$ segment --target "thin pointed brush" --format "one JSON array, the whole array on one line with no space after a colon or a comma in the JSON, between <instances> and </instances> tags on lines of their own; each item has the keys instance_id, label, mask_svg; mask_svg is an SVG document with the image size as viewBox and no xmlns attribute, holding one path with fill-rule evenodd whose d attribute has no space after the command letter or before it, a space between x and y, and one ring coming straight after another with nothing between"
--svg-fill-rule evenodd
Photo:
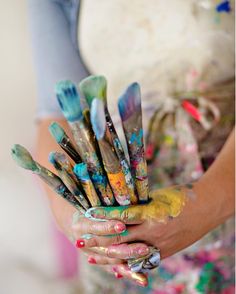
<instances>
[{"instance_id":1,"label":"thin pointed brush","mask_svg":"<svg viewBox=\"0 0 236 294\"><path fill-rule=\"evenodd\" d=\"M121 143L116 131L109 112L107 105L107 94L106 96L107 88L107 82L104 76L94 75L96 76L90 76L81 81L79 85L80 90L83 94L87 102L90 107L94 98L97 98L103 101L105 110L106 123L109 130L110 136L115 150L120 162L123 172L125 176L126 183L128 188L132 204L137 204L138 200L137 196L135 195L134 182L130 171L129 164L127 160Z\"/></svg>"},{"instance_id":2,"label":"thin pointed brush","mask_svg":"<svg viewBox=\"0 0 236 294\"><path fill-rule=\"evenodd\" d=\"M73 169L74 173L79 180L90 202L93 207L100 206L101 206L101 202L98 196L91 180L87 169L87 165L84 163L78 163L80 164L76 164Z\"/></svg>"},{"instance_id":3,"label":"thin pointed brush","mask_svg":"<svg viewBox=\"0 0 236 294\"><path fill-rule=\"evenodd\" d=\"M119 160L109 137L109 131L106 122L104 108L104 104L102 100L96 98L92 101L91 110L91 121L92 125L99 147L102 157L104 167L107 173L108 178L114 194L115 198L119 204L123 206L126 205L130 205L130 197L128 189L126 184L125 177L120 164Z\"/></svg>"},{"instance_id":4,"label":"thin pointed brush","mask_svg":"<svg viewBox=\"0 0 236 294\"><path fill-rule=\"evenodd\" d=\"M135 180L135 184L139 198L139 202L144 202L148 201L148 184L147 169L147 165L144 154L143 132L142 123L141 97L140 90L138 83L132 83L127 89L123 95L119 98L118 105L119 110L126 139L130 158L131 172Z\"/></svg>"},{"instance_id":5,"label":"thin pointed brush","mask_svg":"<svg viewBox=\"0 0 236 294\"><path fill-rule=\"evenodd\" d=\"M58 152L51 152L49 155L49 161L55 168L57 170L60 177L63 181L69 190L75 197L77 200L86 210L90 208L91 206L86 198L80 189L78 181L73 172L73 169L69 161L66 157L65 154Z\"/></svg>"},{"instance_id":6,"label":"thin pointed brush","mask_svg":"<svg viewBox=\"0 0 236 294\"><path fill-rule=\"evenodd\" d=\"M63 81L56 84L56 88L55 89L57 96L58 101L62 111L69 124L77 146L77 149L83 161L87 164L90 175L93 182L96 190L102 200L104 204L110 206L114 204L115 200L110 186L96 151L96 145L94 135L88 124L83 116L82 111L80 104L80 100L75 86L72 82L68 81Z\"/></svg>"},{"instance_id":7,"label":"thin pointed brush","mask_svg":"<svg viewBox=\"0 0 236 294\"><path fill-rule=\"evenodd\" d=\"M38 163L34 161L31 155L23 146L17 144L12 147L11 153L13 158L19 166L25 169L30 170L35 174L37 175L46 183L60 196L66 200L83 214L85 213L85 210L71 193L60 178L49 170L42 166Z\"/></svg>"},{"instance_id":8,"label":"thin pointed brush","mask_svg":"<svg viewBox=\"0 0 236 294\"><path fill-rule=\"evenodd\" d=\"M68 136L63 129L57 122L53 122L49 127L49 130L52 136L61 147L70 157L75 163L79 163L82 162L81 158L77 151L76 152L76 148L73 144Z\"/></svg>"}]
</instances>

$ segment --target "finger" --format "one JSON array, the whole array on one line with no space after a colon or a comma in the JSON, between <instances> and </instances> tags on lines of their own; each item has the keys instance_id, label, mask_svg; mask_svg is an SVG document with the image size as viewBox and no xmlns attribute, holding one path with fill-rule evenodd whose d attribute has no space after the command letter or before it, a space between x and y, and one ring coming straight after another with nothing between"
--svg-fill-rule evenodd
<instances>
[{"instance_id":1,"label":"finger","mask_svg":"<svg viewBox=\"0 0 236 294\"><path fill-rule=\"evenodd\" d=\"M115 265L124 263L124 259L123 261L119 259L104 257L106 256L101 256L97 254L91 254L91 252L88 256L87 260L89 264L94 265Z\"/></svg>"},{"instance_id":2,"label":"finger","mask_svg":"<svg viewBox=\"0 0 236 294\"><path fill-rule=\"evenodd\" d=\"M87 212L86 210L85 216L89 219L96 220L98 219L103 220L105 219L110 220L112 219L119 220L126 224L138 224L142 223L145 219L145 213L144 213L147 206L148 205L145 204L141 205L135 205L128 207L129 206L108 207L96 207L90 208Z\"/></svg>"},{"instance_id":3,"label":"finger","mask_svg":"<svg viewBox=\"0 0 236 294\"><path fill-rule=\"evenodd\" d=\"M126 260L132 258L139 258L145 256L149 253L149 247L145 244L141 243L137 243L129 244L123 243L125 244L110 245L112 246L104 247L94 247L90 249L92 251L100 255L105 256L111 258L121 259Z\"/></svg>"},{"instance_id":4,"label":"finger","mask_svg":"<svg viewBox=\"0 0 236 294\"><path fill-rule=\"evenodd\" d=\"M90 234L102 236L103 235L109 235L118 234L124 232L126 229L126 225L120 221L113 220L100 222L101 221L93 221L86 218L81 218L77 223L72 224L72 229L75 235L77 236L85 234Z\"/></svg>"},{"instance_id":5,"label":"finger","mask_svg":"<svg viewBox=\"0 0 236 294\"><path fill-rule=\"evenodd\" d=\"M146 275L145 274L137 273L132 273L126 264L122 264L120 265L114 265L116 266L107 265L103 266L104 269L109 272L113 272L114 273L116 278L124 278L129 280L133 282L142 287L146 287L148 284L148 280Z\"/></svg>"},{"instance_id":6,"label":"finger","mask_svg":"<svg viewBox=\"0 0 236 294\"><path fill-rule=\"evenodd\" d=\"M88 235L90 236L85 235L81 237L87 237L85 238L81 238L79 234L77 241L76 239L76 247L81 248L101 247L106 247L112 245L114 245L124 243L128 243L134 240L137 240L137 234L138 232L132 228L130 233L128 230L120 234L104 236Z\"/></svg>"}]
</instances>

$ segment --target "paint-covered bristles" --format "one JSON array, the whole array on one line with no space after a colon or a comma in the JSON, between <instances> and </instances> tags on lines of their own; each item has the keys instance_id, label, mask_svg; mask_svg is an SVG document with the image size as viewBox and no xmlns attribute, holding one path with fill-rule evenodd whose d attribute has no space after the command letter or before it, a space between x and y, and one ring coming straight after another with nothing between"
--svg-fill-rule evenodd
<instances>
[{"instance_id":1,"label":"paint-covered bristles","mask_svg":"<svg viewBox=\"0 0 236 294\"><path fill-rule=\"evenodd\" d=\"M25 169L27 169L32 171L36 171L38 170L38 166L37 165L33 159L30 153L22 146L18 144L16 144L12 147L11 151L11 155L18 165Z\"/></svg>"},{"instance_id":2,"label":"paint-covered bristles","mask_svg":"<svg viewBox=\"0 0 236 294\"><path fill-rule=\"evenodd\" d=\"M51 134L56 141L56 142L60 144L65 136L65 132L61 126L56 122L54 122L49 126L49 130Z\"/></svg>"},{"instance_id":3,"label":"paint-covered bristles","mask_svg":"<svg viewBox=\"0 0 236 294\"><path fill-rule=\"evenodd\" d=\"M56 84L55 88L55 92L61 109L65 117L69 122L73 122L81 119L82 117L82 111L81 107L80 100L76 87L72 82L67 80L68 81L61 81Z\"/></svg>"},{"instance_id":4,"label":"paint-covered bristles","mask_svg":"<svg viewBox=\"0 0 236 294\"><path fill-rule=\"evenodd\" d=\"M90 112L91 117L90 117L93 130L97 139L98 140L102 139L104 136L106 128L106 121L105 114L104 105L103 101L97 98L96 98L92 101L91 110L91 114Z\"/></svg>"},{"instance_id":5,"label":"paint-covered bristles","mask_svg":"<svg viewBox=\"0 0 236 294\"><path fill-rule=\"evenodd\" d=\"M127 120L137 109L141 107L141 96L140 87L138 83L134 83L130 85L123 94L123 95L120 96L118 103L119 112L121 117L123 121Z\"/></svg>"},{"instance_id":6,"label":"paint-covered bristles","mask_svg":"<svg viewBox=\"0 0 236 294\"><path fill-rule=\"evenodd\" d=\"M104 101L105 104L106 102L106 96L107 82L105 76L93 75L82 80L79 84L79 88L81 92L84 96L89 106L91 106L91 104L93 100L95 97L100 99Z\"/></svg>"}]
</instances>

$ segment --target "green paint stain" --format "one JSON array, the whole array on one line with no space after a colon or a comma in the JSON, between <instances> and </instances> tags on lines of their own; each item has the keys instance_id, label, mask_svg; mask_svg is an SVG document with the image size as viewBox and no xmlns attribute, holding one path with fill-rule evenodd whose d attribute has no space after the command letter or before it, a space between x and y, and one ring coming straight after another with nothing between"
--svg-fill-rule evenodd
<instances>
[{"instance_id":1,"label":"green paint stain","mask_svg":"<svg viewBox=\"0 0 236 294\"><path fill-rule=\"evenodd\" d=\"M86 100L90 107L92 102L95 97L100 99L104 101L105 104L106 102L106 94L107 82L104 76L100 76L92 75L82 80L79 85L80 90L83 94L84 95Z\"/></svg>"},{"instance_id":2,"label":"green paint stain","mask_svg":"<svg viewBox=\"0 0 236 294\"><path fill-rule=\"evenodd\" d=\"M38 171L38 167L36 163L33 159L30 153L22 146L18 144L15 144L11 150L11 154L13 159L15 160L18 165L25 169L31 170L34 171Z\"/></svg>"}]
</instances>

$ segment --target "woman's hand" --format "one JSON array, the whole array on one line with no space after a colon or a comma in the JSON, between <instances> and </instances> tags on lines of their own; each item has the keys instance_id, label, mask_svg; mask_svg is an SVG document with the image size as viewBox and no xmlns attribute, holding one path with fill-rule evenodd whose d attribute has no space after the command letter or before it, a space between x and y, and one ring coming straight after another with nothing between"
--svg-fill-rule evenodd
<instances>
[{"instance_id":1,"label":"woman's hand","mask_svg":"<svg viewBox=\"0 0 236 294\"><path fill-rule=\"evenodd\" d=\"M91 208L87 214L93 220L98 219L119 220L126 224L128 234L113 236L108 238L103 236L93 236L93 238L84 241L85 248L114 245L113 246L114 250L120 250L120 246L114 246L116 244L135 242L144 242L160 249L162 258L169 256L190 245L199 239L210 230L214 228L219 223L212 221L218 219L215 217L220 209L215 202L211 195L205 195L208 193L203 193L204 183L199 182L193 185L174 187L153 191L149 194L151 200L148 204L129 207L115 207ZM108 226L108 223L98 222L102 226ZM85 233L89 228L84 226ZM97 235L91 229L90 233ZM117 254L116 259L122 255ZM80 236L84 232L80 231Z\"/></svg>"},{"instance_id":2,"label":"woman's hand","mask_svg":"<svg viewBox=\"0 0 236 294\"><path fill-rule=\"evenodd\" d=\"M221 224L234 214L234 197L235 193L234 176L235 175L234 166L235 159L234 154L235 147L234 140L234 130L214 163L199 181L192 185L189 185L167 188L150 192L150 197L151 201L147 204L128 207L113 207L93 208L88 211L87 216L94 220L98 219L117 220L121 221L127 225L127 235L110 236L109 238L97 236L85 241L85 248L114 245L117 244L141 241L154 246L160 249L162 258L169 256L190 245L220 224ZM88 228L84 226L85 231L80 231L81 234L85 233ZM106 222L100 224L106 226ZM119 245L116 248L120 250ZM115 257L119 258L119 254Z\"/></svg>"}]
</instances>

